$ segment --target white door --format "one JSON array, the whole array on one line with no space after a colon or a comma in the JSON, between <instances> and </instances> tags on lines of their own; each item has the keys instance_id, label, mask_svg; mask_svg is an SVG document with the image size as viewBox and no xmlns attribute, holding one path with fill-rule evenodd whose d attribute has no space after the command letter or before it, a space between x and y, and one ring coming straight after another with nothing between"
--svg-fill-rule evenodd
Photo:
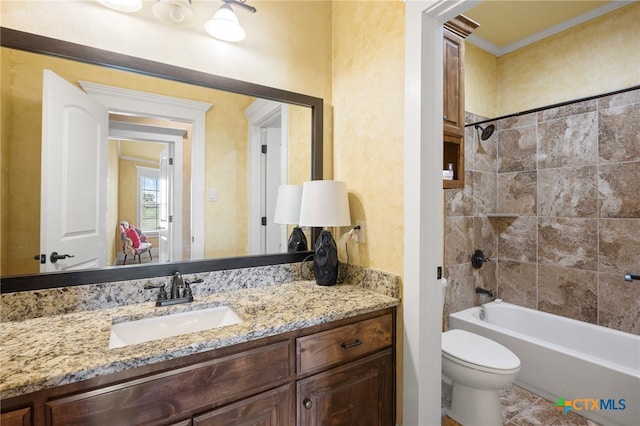
<instances>
[{"instance_id":1,"label":"white door","mask_svg":"<svg viewBox=\"0 0 640 426\"><path fill-rule=\"evenodd\" d=\"M47 260L41 259L41 272L47 272L101 267L106 265L106 193L108 114L107 108L50 70L44 70L43 83L42 144L41 201L41 252ZM53 254L74 256L52 262Z\"/></svg>"},{"instance_id":2,"label":"white door","mask_svg":"<svg viewBox=\"0 0 640 426\"><path fill-rule=\"evenodd\" d=\"M281 129L274 127L266 127L264 135L266 140L263 142L267 147L266 157L265 161L266 167L262 174L264 195L264 204L267 218L265 230L266 241L264 253L271 253L286 252L286 243L283 248L282 233L282 228L287 226L274 223L275 206L277 198L278 188L281 183L281 169L280 164L281 152Z\"/></svg>"},{"instance_id":3,"label":"white door","mask_svg":"<svg viewBox=\"0 0 640 426\"><path fill-rule=\"evenodd\" d=\"M171 239L173 228L173 224L170 219L172 215L171 208L173 206L172 195L173 170L174 168L169 159L173 157L172 152L173 145L169 144L162 152L160 160L159 183L159 227L158 231L159 251L159 262L170 262L173 258L173 252Z\"/></svg>"}]
</instances>

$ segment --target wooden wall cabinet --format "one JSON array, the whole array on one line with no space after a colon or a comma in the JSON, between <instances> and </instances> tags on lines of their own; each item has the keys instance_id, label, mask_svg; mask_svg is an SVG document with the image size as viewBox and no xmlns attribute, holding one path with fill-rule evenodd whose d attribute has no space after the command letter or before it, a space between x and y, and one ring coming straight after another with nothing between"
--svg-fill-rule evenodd
<instances>
[{"instance_id":1,"label":"wooden wall cabinet","mask_svg":"<svg viewBox=\"0 0 640 426\"><path fill-rule=\"evenodd\" d=\"M443 141L444 152L443 157L443 170L448 169L448 164L453 164L454 180L443 180L443 188L464 188L464 149L465 115L464 64L464 40L479 24L461 15L444 24L443 35L443 127L444 132Z\"/></svg>"},{"instance_id":2,"label":"wooden wall cabinet","mask_svg":"<svg viewBox=\"0 0 640 426\"><path fill-rule=\"evenodd\" d=\"M2 425L52 425L89 424L93 426L106 425L202 425L230 426L239 424L273 426L336 424L392 425L395 420L395 307L381 311L314 327L130 370L3 400L0 421Z\"/></svg>"}]
</instances>

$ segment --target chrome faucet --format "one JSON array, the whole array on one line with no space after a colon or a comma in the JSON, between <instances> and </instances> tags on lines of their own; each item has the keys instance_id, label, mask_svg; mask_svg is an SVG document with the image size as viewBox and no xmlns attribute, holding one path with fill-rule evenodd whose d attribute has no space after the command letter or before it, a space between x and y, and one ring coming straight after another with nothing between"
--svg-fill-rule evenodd
<instances>
[{"instance_id":1,"label":"chrome faucet","mask_svg":"<svg viewBox=\"0 0 640 426\"><path fill-rule=\"evenodd\" d=\"M152 285L154 284L146 284L143 288L148 289L158 288L159 290L156 302L156 306L166 306L184 303L188 303L194 300L190 284L203 282L203 279L197 279L189 282L183 279L181 273L176 272L172 279L170 293L166 293L164 284Z\"/></svg>"}]
</instances>

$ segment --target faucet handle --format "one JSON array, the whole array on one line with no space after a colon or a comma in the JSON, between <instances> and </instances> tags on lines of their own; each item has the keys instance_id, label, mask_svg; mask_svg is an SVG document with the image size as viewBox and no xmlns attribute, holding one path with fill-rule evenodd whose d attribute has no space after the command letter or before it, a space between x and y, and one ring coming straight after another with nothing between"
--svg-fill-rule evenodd
<instances>
[{"instance_id":1,"label":"faucet handle","mask_svg":"<svg viewBox=\"0 0 640 426\"><path fill-rule=\"evenodd\" d=\"M166 293L164 284L159 284L155 285L151 284L147 283L149 284L145 284L144 289L159 289L158 295L157 297L157 301L163 301L167 299L167 293Z\"/></svg>"},{"instance_id":2,"label":"faucet handle","mask_svg":"<svg viewBox=\"0 0 640 426\"><path fill-rule=\"evenodd\" d=\"M183 297L187 297L191 298L193 296L192 291L190 284L198 283L202 283L204 280L200 278L192 281L190 281L184 280L184 284Z\"/></svg>"}]
</instances>

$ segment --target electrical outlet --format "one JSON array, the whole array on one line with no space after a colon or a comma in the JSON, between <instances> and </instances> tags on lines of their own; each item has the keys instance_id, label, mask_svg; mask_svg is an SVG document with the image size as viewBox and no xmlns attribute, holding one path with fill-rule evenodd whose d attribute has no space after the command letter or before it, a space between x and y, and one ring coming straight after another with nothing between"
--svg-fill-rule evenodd
<instances>
[{"instance_id":1,"label":"electrical outlet","mask_svg":"<svg viewBox=\"0 0 640 426\"><path fill-rule=\"evenodd\" d=\"M366 242L365 235L365 222L363 221L356 221L355 224L356 227L360 227L360 229L355 229L355 242L358 243L363 244Z\"/></svg>"}]
</instances>

